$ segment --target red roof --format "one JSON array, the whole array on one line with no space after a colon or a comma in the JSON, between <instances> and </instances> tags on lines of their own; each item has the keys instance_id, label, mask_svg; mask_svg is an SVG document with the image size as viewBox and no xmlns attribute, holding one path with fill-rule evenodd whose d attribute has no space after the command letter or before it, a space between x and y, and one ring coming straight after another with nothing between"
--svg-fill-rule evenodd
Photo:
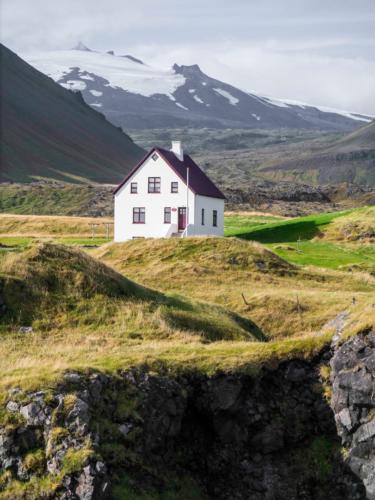
<instances>
[{"instance_id":1,"label":"red roof","mask_svg":"<svg viewBox=\"0 0 375 500\"><path fill-rule=\"evenodd\" d=\"M157 152L167 163L183 181L186 185L187 181L187 169L189 169L189 188L196 194L209 197L225 199L224 195L192 159L189 155L185 154L183 161L179 160L173 152L160 148L153 148L129 173L114 191L115 195L120 189L133 175L149 157L152 153Z\"/></svg>"}]
</instances>

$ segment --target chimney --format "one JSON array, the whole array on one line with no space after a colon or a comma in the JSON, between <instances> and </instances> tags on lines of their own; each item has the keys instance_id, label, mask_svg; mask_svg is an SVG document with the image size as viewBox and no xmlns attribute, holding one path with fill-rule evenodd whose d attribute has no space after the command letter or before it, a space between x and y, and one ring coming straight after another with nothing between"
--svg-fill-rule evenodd
<instances>
[{"instance_id":1,"label":"chimney","mask_svg":"<svg viewBox=\"0 0 375 500\"><path fill-rule=\"evenodd\" d=\"M183 161L184 157L183 150L182 146L181 141L172 141L172 146L171 150L180 161Z\"/></svg>"}]
</instances>

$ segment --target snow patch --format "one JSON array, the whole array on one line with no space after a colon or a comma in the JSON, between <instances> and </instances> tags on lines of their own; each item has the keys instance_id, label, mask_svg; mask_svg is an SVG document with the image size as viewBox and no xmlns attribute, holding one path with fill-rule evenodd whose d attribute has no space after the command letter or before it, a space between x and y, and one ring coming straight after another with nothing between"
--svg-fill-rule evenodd
<instances>
[{"instance_id":1,"label":"snow patch","mask_svg":"<svg viewBox=\"0 0 375 500\"><path fill-rule=\"evenodd\" d=\"M286 108L295 107L299 107L303 109L315 109L327 113L331 113L340 115L350 119L370 123L375 117L371 115L364 115L357 113L352 112L324 106L318 106L312 105L302 102L296 100L286 99L278 99L267 97L263 97L263 100L273 105L280 107Z\"/></svg>"},{"instance_id":2,"label":"snow patch","mask_svg":"<svg viewBox=\"0 0 375 500\"><path fill-rule=\"evenodd\" d=\"M208 84L205 82L201 82L203 86L206 86Z\"/></svg>"},{"instance_id":3,"label":"snow patch","mask_svg":"<svg viewBox=\"0 0 375 500\"><path fill-rule=\"evenodd\" d=\"M170 70L163 70L142 65L127 58L94 52L74 50L57 51L30 53L21 54L22 58L41 72L51 77L57 82L74 68L78 68L83 72L99 76L107 80L110 86L120 88L132 93L139 94L148 97L155 94L161 94L170 95L185 83L185 77Z\"/></svg>"},{"instance_id":4,"label":"snow patch","mask_svg":"<svg viewBox=\"0 0 375 500\"><path fill-rule=\"evenodd\" d=\"M220 95L225 98L231 103L229 104L236 105L239 101L239 99L238 99L233 96L228 92L219 88L214 88L213 90Z\"/></svg>"},{"instance_id":5,"label":"snow patch","mask_svg":"<svg viewBox=\"0 0 375 500\"><path fill-rule=\"evenodd\" d=\"M188 92L190 93L194 93L195 91L195 89L189 89Z\"/></svg>"},{"instance_id":6,"label":"snow patch","mask_svg":"<svg viewBox=\"0 0 375 500\"><path fill-rule=\"evenodd\" d=\"M253 117L258 121L262 120L261 119L261 118L260 116L255 114L256 113L252 113L251 116Z\"/></svg>"},{"instance_id":7,"label":"snow patch","mask_svg":"<svg viewBox=\"0 0 375 500\"><path fill-rule=\"evenodd\" d=\"M77 91L83 91L86 87L86 83L82 81L78 80L68 80L67 82L61 83L60 84L64 87L70 90Z\"/></svg>"},{"instance_id":8,"label":"snow patch","mask_svg":"<svg viewBox=\"0 0 375 500\"><path fill-rule=\"evenodd\" d=\"M80 79L94 81L94 78L89 75L81 74L80 75Z\"/></svg>"},{"instance_id":9,"label":"snow patch","mask_svg":"<svg viewBox=\"0 0 375 500\"><path fill-rule=\"evenodd\" d=\"M177 106L185 110L186 110L190 109L186 107L181 104L182 103L177 102L175 103L176 105Z\"/></svg>"},{"instance_id":10,"label":"snow patch","mask_svg":"<svg viewBox=\"0 0 375 500\"><path fill-rule=\"evenodd\" d=\"M204 100L203 102L197 95L194 95L193 97L195 100L196 101L201 104L204 104Z\"/></svg>"},{"instance_id":11,"label":"snow patch","mask_svg":"<svg viewBox=\"0 0 375 500\"><path fill-rule=\"evenodd\" d=\"M92 103L89 105L96 107L102 107L102 104L100 103Z\"/></svg>"},{"instance_id":12,"label":"snow patch","mask_svg":"<svg viewBox=\"0 0 375 500\"><path fill-rule=\"evenodd\" d=\"M103 92L95 90L90 90L90 92L93 96L98 97L103 95Z\"/></svg>"}]
</instances>

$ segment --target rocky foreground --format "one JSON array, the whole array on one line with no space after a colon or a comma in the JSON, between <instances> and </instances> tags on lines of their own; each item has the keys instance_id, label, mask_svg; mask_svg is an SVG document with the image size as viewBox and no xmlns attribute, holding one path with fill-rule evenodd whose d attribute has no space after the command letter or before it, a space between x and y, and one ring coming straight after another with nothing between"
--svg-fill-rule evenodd
<instances>
[{"instance_id":1,"label":"rocky foreground","mask_svg":"<svg viewBox=\"0 0 375 500\"><path fill-rule=\"evenodd\" d=\"M189 373L173 376L152 374L138 368L111 376L101 373L67 373L62 383L53 390L26 393L15 387L9 390L5 411L9 422L0 428L1 498L41 498L88 499L120 498L114 494L116 481L126 479L127 488L151 498L168 489L171 477L188 477L198 486L201 498L230 499L333 499L375 499L375 332L364 332L308 362L290 360L273 369L264 370L256 379L241 373L207 375ZM176 485L175 495L167 498L186 498ZM25 496L25 485L33 485L32 493Z\"/></svg>"}]
</instances>

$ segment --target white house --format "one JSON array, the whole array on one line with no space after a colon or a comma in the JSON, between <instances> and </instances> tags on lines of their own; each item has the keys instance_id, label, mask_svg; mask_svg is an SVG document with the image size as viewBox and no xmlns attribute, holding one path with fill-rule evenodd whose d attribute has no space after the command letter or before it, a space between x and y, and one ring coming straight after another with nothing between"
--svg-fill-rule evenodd
<instances>
[{"instance_id":1,"label":"white house","mask_svg":"<svg viewBox=\"0 0 375 500\"><path fill-rule=\"evenodd\" d=\"M155 238L177 236L208 235L223 236L224 204L225 197L222 193L192 159L189 155L184 154L179 141L173 141L171 151L160 148L153 148L125 178L114 192L115 197L114 212L114 240L119 242L137 238Z\"/></svg>"}]
</instances>

